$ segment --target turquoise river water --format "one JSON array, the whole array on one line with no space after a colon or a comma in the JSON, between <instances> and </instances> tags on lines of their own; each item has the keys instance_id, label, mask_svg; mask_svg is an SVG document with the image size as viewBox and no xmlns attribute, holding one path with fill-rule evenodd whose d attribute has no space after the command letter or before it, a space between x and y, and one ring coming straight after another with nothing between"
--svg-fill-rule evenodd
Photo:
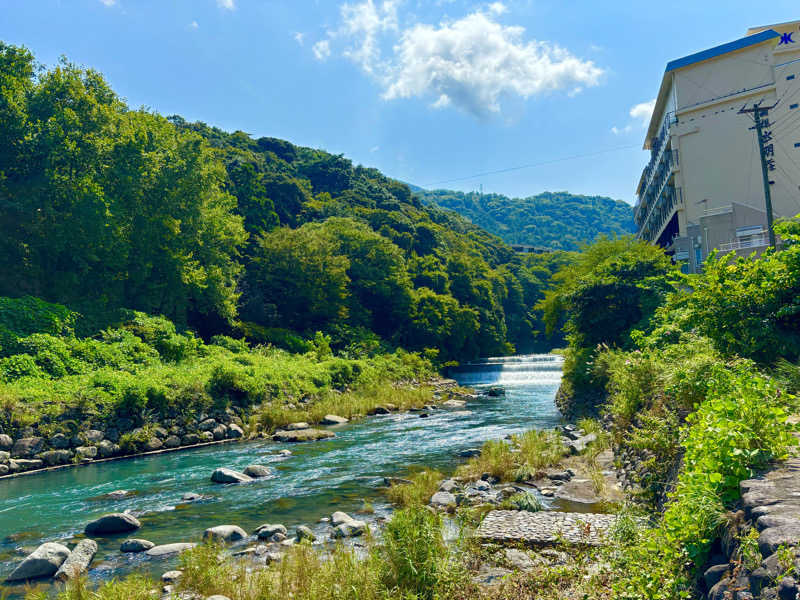
<instances>
[{"instance_id":1,"label":"turquoise river water","mask_svg":"<svg viewBox=\"0 0 800 600\"><path fill-rule=\"evenodd\" d=\"M366 498L377 508L368 520L384 517L390 510L382 493L383 476L401 476L422 465L451 471L461 460L456 453L489 440L530 429L553 427L560 419L553 400L561 377L561 359L551 355L530 355L485 360L465 367L453 376L466 386L503 385L506 396L468 401L466 410L435 409L426 419L413 412L378 416L334 428L337 436L331 440L293 445L278 444L267 441L242 442L89 465L0 481L0 581L24 555L43 541L73 542L87 522L107 512L132 511L143 525L132 537L145 538L157 544L200 540L203 530L214 525L235 524L250 532L262 523L283 523L289 528L303 523L325 532L319 519L337 510L356 513ZM173 563L119 553L120 538L98 539L99 550L88 575L93 579L108 579L137 569L160 574ZM209 474L220 465L239 470L253 463L271 466L272 476L244 485L222 486L211 483ZM136 494L118 501L101 498L114 490L129 490ZM181 496L190 491L208 496L208 500L182 504ZM276 453L286 447L293 453L285 459ZM23 588L5 588L15 598Z\"/></svg>"}]
</instances>

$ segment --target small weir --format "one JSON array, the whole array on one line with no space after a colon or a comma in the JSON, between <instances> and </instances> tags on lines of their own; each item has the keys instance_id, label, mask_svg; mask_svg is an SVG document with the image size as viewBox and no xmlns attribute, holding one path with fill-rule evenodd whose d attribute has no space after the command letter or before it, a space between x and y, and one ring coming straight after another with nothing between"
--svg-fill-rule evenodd
<instances>
[{"instance_id":1,"label":"small weir","mask_svg":"<svg viewBox=\"0 0 800 600\"><path fill-rule=\"evenodd\" d=\"M282 523L290 528L305 523L321 533L328 529L317 521L339 509L356 515L365 498L375 507L375 514L357 516L368 521L386 516L390 511L382 491L383 477L406 475L410 470L426 466L449 471L461 462L458 451L481 446L484 441L535 428L553 428L560 420L554 401L561 374L561 358L549 354L486 359L464 366L450 374L464 386L503 386L506 395L470 400L464 409L436 409L425 419L414 413L382 415L331 429L337 434L332 440L292 445L261 441L227 444L48 472L0 481L0 581L4 578L23 557L44 541L57 541L73 546L87 522L105 513L131 511L143 524L133 536L160 543L199 541L205 528L233 523L250 532L263 523ZM96 581L119 576L135 570L162 573L171 563L119 552L121 538L98 538L99 550L88 576ZM272 476L249 484L226 486L211 483L210 475L217 466L239 470L252 463L266 465L272 469ZM181 499L185 493L201 494L204 500L187 502ZM7 588L13 598L22 598L23 587ZM121 499L107 496L118 489L131 492ZM277 451L287 448L293 452L288 458L279 456Z\"/></svg>"}]
</instances>

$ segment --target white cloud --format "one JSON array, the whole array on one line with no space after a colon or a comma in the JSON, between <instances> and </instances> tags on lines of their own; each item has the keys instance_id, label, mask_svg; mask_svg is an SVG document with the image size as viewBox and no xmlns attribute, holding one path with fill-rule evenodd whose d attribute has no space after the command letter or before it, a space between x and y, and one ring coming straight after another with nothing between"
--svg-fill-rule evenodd
<instances>
[{"instance_id":1,"label":"white cloud","mask_svg":"<svg viewBox=\"0 0 800 600\"><path fill-rule=\"evenodd\" d=\"M330 42L326 39L327 40L321 40L317 42L313 45L312 50L316 58L321 61L325 61L331 54Z\"/></svg>"},{"instance_id":2,"label":"white cloud","mask_svg":"<svg viewBox=\"0 0 800 600\"><path fill-rule=\"evenodd\" d=\"M233 10L236 8L235 4L235 0L217 0L217 5L221 8L228 10Z\"/></svg>"},{"instance_id":3,"label":"white cloud","mask_svg":"<svg viewBox=\"0 0 800 600\"><path fill-rule=\"evenodd\" d=\"M371 148L370 151L372 153L378 152L380 150L380 146L376 145Z\"/></svg>"},{"instance_id":4,"label":"white cloud","mask_svg":"<svg viewBox=\"0 0 800 600\"><path fill-rule=\"evenodd\" d=\"M384 99L430 98L435 108L454 106L476 115L501 112L501 99L508 96L527 97L563 89L571 95L600 83L605 71L590 61L580 59L558 45L546 41L526 40L524 28L499 24L494 18L508 10L504 3L495 2L458 20L442 22L437 25L418 23L403 28L398 17L399 0L365 0L356 4L346 3L341 6L341 25L312 49L319 60L325 60L338 46L341 55L353 61L382 85Z\"/></svg>"},{"instance_id":5,"label":"white cloud","mask_svg":"<svg viewBox=\"0 0 800 600\"><path fill-rule=\"evenodd\" d=\"M645 127L649 123L656 104L656 99L652 99L651 101L640 103L632 107L629 112L630 116L635 119L640 121Z\"/></svg>"},{"instance_id":6,"label":"white cloud","mask_svg":"<svg viewBox=\"0 0 800 600\"><path fill-rule=\"evenodd\" d=\"M303 45L304 41L304 34L301 32L297 32L292 36L299 45Z\"/></svg>"},{"instance_id":7,"label":"white cloud","mask_svg":"<svg viewBox=\"0 0 800 600\"><path fill-rule=\"evenodd\" d=\"M116 0L100 0L104 5L109 7L114 5L116 4Z\"/></svg>"},{"instance_id":8,"label":"white cloud","mask_svg":"<svg viewBox=\"0 0 800 600\"><path fill-rule=\"evenodd\" d=\"M199 25L197 21L193 21L188 25L189 29L196 30L199 28Z\"/></svg>"}]
</instances>

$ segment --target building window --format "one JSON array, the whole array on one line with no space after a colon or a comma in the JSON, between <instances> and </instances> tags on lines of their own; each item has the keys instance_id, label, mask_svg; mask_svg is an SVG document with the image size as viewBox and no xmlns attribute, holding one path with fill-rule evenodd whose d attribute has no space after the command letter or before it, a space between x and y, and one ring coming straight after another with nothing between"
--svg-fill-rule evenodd
<instances>
[{"instance_id":1,"label":"building window","mask_svg":"<svg viewBox=\"0 0 800 600\"><path fill-rule=\"evenodd\" d=\"M789 80L793 80L795 79L795 75L793 74L786 77L787 82Z\"/></svg>"},{"instance_id":2,"label":"building window","mask_svg":"<svg viewBox=\"0 0 800 600\"><path fill-rule=\"evenodd\" d=\"M702 249L700 248L695 248L695 265L699 266L700 265L702 264Z\"/></svg>"},{"instance_id":3,"label":"building window","mask_svg":"<svg viewBox=\"0 0 800 600\"><path fill-rule=\"evenodd\" d=\"M796 148L800 148L800 142L798 142L794 144L795 149Z\"/></svg>"},{"instance_id":4,"label":"building window","mask_svg":"<svg viewBox=\"0 0 800 600\"><path fill-rule=\"evenodd\" d=\"M798 103L793 103L795 104L791 104L789 108L791 109L795 109L798 108Z\"/></svg>"}]
</instances>

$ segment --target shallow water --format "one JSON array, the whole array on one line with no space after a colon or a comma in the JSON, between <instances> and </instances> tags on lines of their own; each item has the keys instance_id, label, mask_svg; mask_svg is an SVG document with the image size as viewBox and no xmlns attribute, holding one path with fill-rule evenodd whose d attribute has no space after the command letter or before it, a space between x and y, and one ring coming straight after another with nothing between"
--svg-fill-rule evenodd
<instances>
[{"instance_id":1,"label":"shallow water","mask_svg":"<svg viewBox=\"0 0 800 600\"><path fill-rule=\"evenodd\" d=\"M478 446L484 441L533 428L553 427L560 419L553 400L560 380L561 360L548 354L491 359L453 374L464 386L503 385L506 396L469 401L465 410L437 409L426 419L413 412L380 416L333 428L337 437L326 441L290 445L261 441L228 444L84 466L0 481L0 579L7 575L22 556L43 541L67 541L80 534L87 522L107 512L131 511L142 521L142 528L131 535L158 543L198 541L207 527L235 523L249 532L262 523L282 523L290 528L303 523L325 530L319 519L337 510L356 513L365 498L376 507L375 519L389 512L380 488L384 476L401 476L418 465L450 470L460 462L457 451ZM171 562L149 560L140 555L119 554L120 538L97 539L100 549L89 573L92 578L107 578L138 569L161 573ZM243 485L221 486L210 482L210 473L220 465L239 470L252 463L270 466L273 476ZM135 495L120 500L97 499L114 490L134 490ZM189 491L209 496L204 502L181 503L181 496ZM286 459L276 454L283 447L294 453Z\"/></svg>"}]
</instances>

